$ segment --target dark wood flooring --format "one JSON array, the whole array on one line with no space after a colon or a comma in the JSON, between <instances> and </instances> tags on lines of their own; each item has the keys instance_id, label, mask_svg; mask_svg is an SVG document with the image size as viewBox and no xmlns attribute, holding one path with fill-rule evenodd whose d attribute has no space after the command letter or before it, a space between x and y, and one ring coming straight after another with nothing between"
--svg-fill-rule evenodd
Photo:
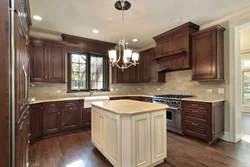
<instances>
[{"instance_id":1,"label":"dark wood flooring","mask_svg":"<svg viewBox=\"0 0 250 167\"><path fill-rule=\"evenodd\" d=\"M242 141L235 144L227 142L221 140L210 146L203 142L189 137L177 135L168 131L168 156L166 162L157 166L158 167L169 167L171 166L180 167L184 166L189 167L222 167L226 166L239 167L250 167L250 143ZM47 139L38 142L31 145L30 154L30 166L33 167L113 167L98 150L92 145L91 140L90 131L79 132Z\"/></svg>"}]
</instances>

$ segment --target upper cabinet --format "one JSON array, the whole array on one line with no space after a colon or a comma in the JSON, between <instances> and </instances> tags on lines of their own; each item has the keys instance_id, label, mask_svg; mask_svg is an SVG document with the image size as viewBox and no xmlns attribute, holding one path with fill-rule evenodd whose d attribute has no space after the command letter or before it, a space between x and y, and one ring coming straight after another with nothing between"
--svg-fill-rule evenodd
<instances>
[{"instance_id":1,"label":"upper cabinet","mask_svg":"<svg viewBox=\"0 0 250 167\"><path fill-rule=\"evenodd\" d=\"M159 65L159 67L158 71L161 72L166 71L164 72L179 70L187 69L191 69L192 68L191 57L192 59L191 43L192 33L199 31L199 26L193 23L189 22L185 24L166 32L153 38L156 42L156 55L155 60L157 60Z\"/></svg>"},{"instance_id":2,"label":"upper cabinet","mask_svg":"<svg viewBox=\"0 0 250 167\"><path fill-rule=\"evenodd\" d=\"M117 67L112 68L112 83L139 83L158 82L165 82L165 73L158 73L158 67L157 63L154 59L156 56L156 50L155 48L151 48L140 52L139 64L135 66L132 66L122 72L122 70L117 68ZM122 59L122 57L120 61L121 63Z\"/></svg>"},{"instance_id":3,"label":"upper cabinet","mask_svg":"<svg viewBox=\"0 0 250 167\"><path fill-rule=\"evenodd\" d=\"M42 82L61 83L65 83L65 60L64 47L62 44L58 44L50 43L38 40L32 40L31 43L31 59L30 63L31 71L31 82Z\"/></svg>"},{"instance_id":4,"label":"upper cabinet","mask_svg":"<svg viewBox=\"0 0 250 167\"><path fill-rule=\"evenodd\" d=\"M218 25L212 27L193 34L192 35L192 80L199 81L219 80L223 80L224 78L224 37L223 33L225 30L224 28Z\"/></svg>"}]
</instances>

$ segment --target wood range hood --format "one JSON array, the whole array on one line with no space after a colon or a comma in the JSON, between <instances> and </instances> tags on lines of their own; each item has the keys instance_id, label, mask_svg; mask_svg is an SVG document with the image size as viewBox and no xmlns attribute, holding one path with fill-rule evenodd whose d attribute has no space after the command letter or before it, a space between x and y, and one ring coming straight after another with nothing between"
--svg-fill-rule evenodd
<instances>
[{"instance_id":1,"label":"wood range hood","mask_svg":"<svg viewBox=\"0 0 250 167\"><path fill-rule=\"evenodd\" d=\"M180 70L191 69L192 67L192 50L191 52L192 46L192 33L199 31L199 26L191 22L182 25L178 27L168 31L153 38L155 40L156 44L156 56L154 59L157 61L158 65L158 72L162 73L163 72L175 71Z\"/></svg>"}]
</instances>

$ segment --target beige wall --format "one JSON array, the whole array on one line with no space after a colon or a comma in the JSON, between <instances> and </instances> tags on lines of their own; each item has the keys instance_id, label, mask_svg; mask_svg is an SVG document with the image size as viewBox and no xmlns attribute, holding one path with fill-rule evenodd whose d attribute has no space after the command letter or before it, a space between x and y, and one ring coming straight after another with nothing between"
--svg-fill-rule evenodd
<instances>
[{"instance_id":1,"label":"beige wall","mask_svg":"<svg viewBox=\"0 0 250 167\"><path fill-rule=\"evenodd\" d=\"M248 25L248 27L240 31L240 46L241 50L249 50L250 48L250 27L249 27L250 25Z\"/></svg>"},{"instance_id":2,"label":"beige wall","mask_svg":"<svg viewBox=\"0 0 250 167\"><path fill-rule=\"evenodd\" d=\"M111 92L96 92L96 95L114 95L125 94L123 95L132 94L145 94L149 95L164 94L188 94L195 95L199 97L206 97L225 98L225 93L219 94L219 88L224 90L225 86L224 82L199 82L191 81L191 70L187 70L185 71L180 71L176 72L166 73L166 83L162 84L157 83L137 84L111 84ZM84 96L88 96L89 94L88 92L80 93L67 93L67 84L37 84L32 88L30 90L30 97L34 97L38 100L48 99L62 97L71 97Z\"/></svg>"}]
</instances>

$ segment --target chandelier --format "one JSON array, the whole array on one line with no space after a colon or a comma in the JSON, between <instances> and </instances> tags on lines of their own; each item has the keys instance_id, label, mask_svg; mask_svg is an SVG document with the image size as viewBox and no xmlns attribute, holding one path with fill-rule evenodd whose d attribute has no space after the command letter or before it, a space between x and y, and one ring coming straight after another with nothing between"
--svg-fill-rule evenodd
<instances>
[{"instance_id":1,"label":"chandelier","mask_svg":"<svg viewBox=\"0 0 250 167\"><path fill-rule=\"evenodd\" d=\"M114 68L115 66L117 67L123 71L131 66L135 66L140 63L138 63L139 57L139 53L135 52L128 48L128 43L125 38L119 39L118 44L115 48L114 50L110 50L109 53L110 63ZM130 9L131 5L131 3L125 0L120 0L115 3L115 8L120 11L122 11L122 25L124 22L124 17L123 12L126 10ZM120 62L122 56L122 65L117 64Z\"/></svg>"}]
</instances>

